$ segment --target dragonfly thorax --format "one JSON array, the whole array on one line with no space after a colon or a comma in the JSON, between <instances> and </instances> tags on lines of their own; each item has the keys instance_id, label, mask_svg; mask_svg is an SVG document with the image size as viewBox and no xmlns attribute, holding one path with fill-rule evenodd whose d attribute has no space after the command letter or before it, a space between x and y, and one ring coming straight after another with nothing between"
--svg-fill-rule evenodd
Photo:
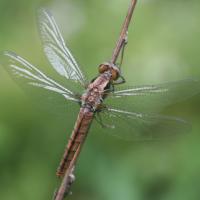
<instances>
[{"instance_id":1,"label":"dragonfly thorax","mask_svg":"<svg viewBox=\"0 0 200 200\"><path fill-rule=\"evenodd\" d=\"M110 72L106 72L97 77L94 81L89 84L87 89L85 93L83 94L81 98L82 102L82 107L87 107L91 109L92 111L96 111L102 103L102 102L104 98L106 89L110 82L112 74Z\"/></svg>"}]
</instances>

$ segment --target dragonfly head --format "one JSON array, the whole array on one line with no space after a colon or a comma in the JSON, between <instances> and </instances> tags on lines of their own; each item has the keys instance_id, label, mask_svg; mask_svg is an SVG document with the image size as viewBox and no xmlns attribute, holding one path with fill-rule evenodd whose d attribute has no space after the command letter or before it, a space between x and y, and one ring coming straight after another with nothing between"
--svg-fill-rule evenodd
<instances>
[{"instance_id":1,"label":"dragonfly head","mask_svg":"<svg viewBox=\"0 0 200 200\"><path fill-rule=\"evenodd\" d=\"M120 71L118 67L113 64L109 63L104 63L100 65L99 68L99 73L101 74L107 71L110 71L112 75L111 78L111 80L115 80L114 81L118 79L120 76Z\"/></svg>"}]
</instances>

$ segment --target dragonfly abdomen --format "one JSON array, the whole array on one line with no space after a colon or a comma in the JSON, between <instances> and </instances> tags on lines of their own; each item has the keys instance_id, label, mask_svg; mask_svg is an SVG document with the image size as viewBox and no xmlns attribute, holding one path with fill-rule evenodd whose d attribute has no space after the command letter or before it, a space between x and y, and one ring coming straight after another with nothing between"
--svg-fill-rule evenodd
<instances>
[{"instance_id":1,"label":"dragonfly abdomen","mask_svg":"<svg viewBox=\"0 0 200 200\"><path fill-rule=\"evenodd\" d=\"M66 148L62 159L56 173L59 177L63 176L70 165L74 165L81 149L82 145L83 144L86 137L91 123L93 118L94 113L92 112L87 108L81 108L73 131Z\"/></svg>"}]
</instances>

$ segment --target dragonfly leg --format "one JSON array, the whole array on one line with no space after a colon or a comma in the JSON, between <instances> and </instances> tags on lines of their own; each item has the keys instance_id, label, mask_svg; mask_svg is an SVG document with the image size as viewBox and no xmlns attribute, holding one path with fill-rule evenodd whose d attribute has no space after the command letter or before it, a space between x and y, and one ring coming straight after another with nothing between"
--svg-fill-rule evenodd
<instances>
[{"instance_id":1,"label":"dragonfly leg","mask_svg":"<svg viewBox=\"0 0 200 200\"><path fill-rule=\"evenodd\" d=\"M114 92L115 90L114 86L115 85L111 84L108 86L110 87L104 90L104 95L106 95L102 98L104 98L109 94ZM101 109L107 107L103 104L101 104L100 111Z\"/></svg>"},{"instance_id":2,"label":"dragonfly leg","mask_svg":"<svg viewBox=\"0 0 200 200\"><path fill-rule=\"evenodd\" d=\"M124 77L120 75L119 79L117 81L113 81L112 84L115 85L124 84L126 81Z\"/></svg>"},{"instance_id":3,"label":"dragonfly leg","mask_svg":"<svg viewBox=\"0 0 200 200\"><path fill-rule=\"evenodd\" d=\"M120 55L121 54L120 58L120 62L118 64L119 69L121 69L121 68L123 61L124 56L125 48L128 43L128 33L127 31L123 40L122 46L121 49L122 47L121 51Z\"/></svg>"},{"instance_id":4,"label":"dragonfly leg","mask_svg":"<svg viewBox=\"0 0 200 200\"><path fill-rule=\"evenodd\" d=\"M96 121L100 124L103 129L104 125L102 121L102 117L101 119L100 115L98 111L94 117Z\"/></svg>"},{"instance_id":5,"label":"dragonfly leg","mask_svg":"<svg viewBox=\"0 0 200 200\"><path fill-rule=\"evenodd\" d=\"M100 112L97 112L97 116L96 114L95 117L96 121L100 124L102 128L115 128L114 125L106 124L104 123L100 114Z\"/></svg>"},{"instance_id":6,"label":"dragonfly leg","mask_svg":"<svg viewBox=\"0 0 200 200\"><path fill-rule=\"evenodd\" d=\"M120 70L121 72L121 68L123 61L124 56L125 48L128 42L128 31L125 36L121 52L120 63L119 61L118 67ZM126 82L124 77L120 75L120 76L117 81L115 81L114 80L113 85L117 85L122 84Z\"/></svg>"}]
</instances>

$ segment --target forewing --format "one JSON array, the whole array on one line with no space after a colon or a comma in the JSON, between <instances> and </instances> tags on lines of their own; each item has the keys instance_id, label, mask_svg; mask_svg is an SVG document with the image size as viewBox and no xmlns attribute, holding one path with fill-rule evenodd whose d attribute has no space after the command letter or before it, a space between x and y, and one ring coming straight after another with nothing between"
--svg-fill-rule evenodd
<instances>
[{"instance_id":1,"label":"forewing","mask_svg":"<svg viewBox=\"0 0 200 200\"><path fill-rule=\"evenodd\" d=\"M117 108L135 112L148 112L146 113L154 112L158 112L167 106L182 101L199 93L200 93L200 81L193 79L188 79L175 82L171 82L155 85L137 86L124 89L117 89L107 98L105 102L109 105L111 105Z\"/></svg>"},{"instance_id":2,"label":"forewing","mask_svg":"<svg viewBox=\"0 0 200 200\"><path fill-rule=\"evenodd\" d=\"M103 129L109 134L111 134L125 140L137 141L137 140L141 141L150 140L157 140L175 138L179 134L187 133L190 129L190 125L185 121L181 119L173 117L166 116L153 114L137 113L120 110L116 109L109 108L99 113L101 117L101 122L103 125Z\"/></svg>"},{"instance_id":3,"label":"forewing","mask_svg":"<svg viewBox=\"0 0 200 200\"><path fill-rule=\"evenodd\" d=\"M67 100L78 102L80 101L73 92L66 88L61 85L52 79L48 77L42 72L37 68L21 57L12 52L4 52L0 59L3 66L6 70L22 87L26 87L27 85L31 86L35 86L52 92L61 95Z\"/></svg>"},{"instance_id":4,"label":"forewing","mask_svg":"<svg viewBox=\"0 0 200 200\"><path fill-rule=\"evenodd\" d=\"M45 54L55 70L61 75L68 79L70 79L80 83L83 86L87 85L86 84L86 80L82 72L74 58L69 50L66 46L64 40L58 27L52 15L47 11L43 9L39 11L39 26L42 42L43 40L44 50Z\"/></svg>"}]
</instances>

